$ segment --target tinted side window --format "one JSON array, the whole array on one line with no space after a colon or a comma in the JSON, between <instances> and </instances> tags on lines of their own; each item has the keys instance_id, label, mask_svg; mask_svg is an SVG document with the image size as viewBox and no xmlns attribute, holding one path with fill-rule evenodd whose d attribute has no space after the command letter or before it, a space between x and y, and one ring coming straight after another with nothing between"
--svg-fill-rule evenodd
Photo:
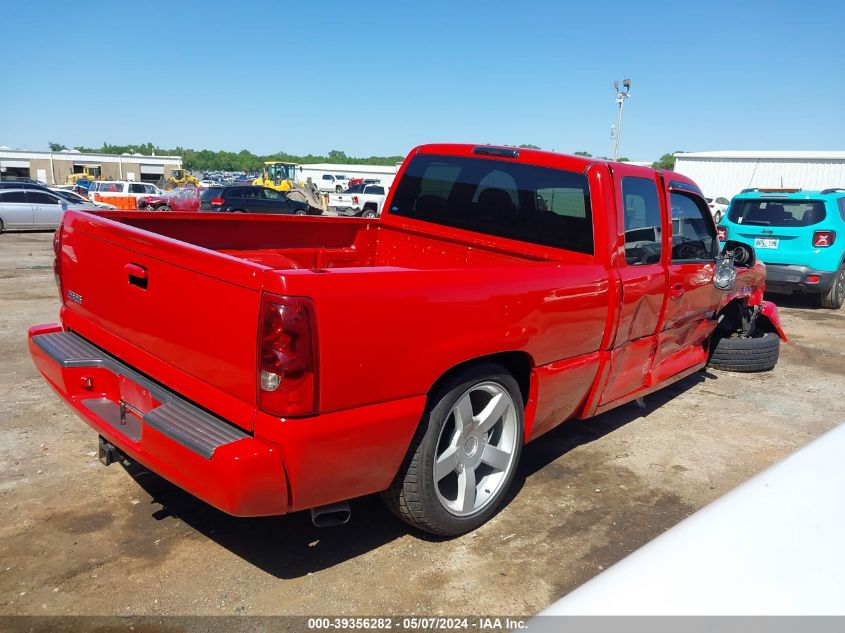
<instances>
[{"instance_id":1,"label":"tinted side window","mask_svg":"<svg viewBox=\"0 0 845 633\"><path fill-rule=\"evenodd\" d=\"M7 203L26 203L26 196L24 191L8 191L0 194L0 202Z\"/></svg>"},{"instance_id":2,"label":"tinted side window","mask_svg":"<svg viewBox=\"0 0 845 633\"><path fill-rule=\"evenodd\" d=\"M845 198L839 198L838 200L839 212L841 217L844 222L845 220Z\"/></svg>"},{"instance_id":3,"label":"tinted side window","mask_svg":"<svg viewBox=\"0 0 845 633\"><path fill-rule=\"evenodd\" d=\"M584 174L500 160L451 156L419 155L414 157L396 187L390 212L395 215L500 237L591 254L594 250L588 180ZM564 215L556 208L551 210L541 193L551 190L567 190L571 198L569 204L581 209L582 215L574 211Z\"/></svg>"},{"instance_id":4,"label":"tinted side window","mask_svg":"<svg viewBox=\"0 0 845 633\"><path fill-rule=\"evenodd\" d=\"M129 193L147 193L146 189L144 184L139 183L129 183Z\"/></svg>"},{"instance_id":5,"label":"tinted side window","mask_svg":"<svg viewBox=\"0 0 845 633\"><path fill-rule=\"evenodd\" d=\"M233 188L224 190L223 195L224 198L238 198L243 197L243 188Z\"/></svg>"},{"instance_id":6,"label":"tinted side window","mask_svg":"<svg viewBox=\"0 0 845 633\"><path fill-rule=\"evenodd\" d=\"M697 201L694 197L672 192L671 196L672 218L672 262L687 261L712 260L718 253L718 245L709 210L703 201Z\"/></svg>"},{"instance_id":7,"label":"tinted side window","mask_svg":"<svg viewBox=\"0 0 845 633\"><path fill-rule=\"evenodd\" d=\"M208 188L201 191L200 195L200 199L205 202L205 201L209 201L221 195L223 189L217 188Z\"/></svg>"},{"instance_id":8,"label":"tinted side window","mask_svg":"<svg viewBox=\"0 0 845 633\"><path fill-rule=\"evenodd\" d=\"M661 243L662 227L660 205L657 187L654 180L640 177L626 177L621 180L624 209L625 250L626 262L630 265L640 265L660 262L662 249Z\"/></svg>"},{"instance_id":9,"label":"tinted side window","mask_svg":"<svg viewBox=\"0 0 845 633\"><path fill-rule=\"evenodd\" d=\"M31 190L26 192L26 197L28 202L33 204L52 205L59 204L59 200L55 197L49 194L42 192Z\"/></svg>"}]
</instances>

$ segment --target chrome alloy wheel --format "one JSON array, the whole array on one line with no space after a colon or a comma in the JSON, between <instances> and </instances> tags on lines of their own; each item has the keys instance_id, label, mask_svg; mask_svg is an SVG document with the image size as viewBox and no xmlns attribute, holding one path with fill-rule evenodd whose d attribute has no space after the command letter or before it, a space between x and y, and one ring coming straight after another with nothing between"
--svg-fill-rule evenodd
<instances>
[{"instance_id":1,"label":"chrome alloy wheel","mask_svg":"<svg viewBox=\"0 0 845 633\"><path fill-rule=\"evenodd\" d=\"M513 399L503 386L495 382L482 382L475 385L458 398L439 434L433 471L433 477L438 500L447 511L456 516L469 516L481 511L496 497L515 464L518 418Z\"/></svg>"}]
</instances>

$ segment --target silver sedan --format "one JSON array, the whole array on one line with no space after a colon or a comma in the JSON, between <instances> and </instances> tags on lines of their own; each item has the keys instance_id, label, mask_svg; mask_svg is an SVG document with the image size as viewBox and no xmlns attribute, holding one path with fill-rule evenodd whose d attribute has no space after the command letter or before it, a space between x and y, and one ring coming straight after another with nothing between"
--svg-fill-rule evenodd
<instances>
[{"instance_id":1,"label":"silver sedan","mask_svg":"<svg viewBox=\"0 0 845 633\"><path fill-rule=\"evenodd\" d=\"M1 189L0 194L0 234L5 230L40 230L55 229L60 225L63 213L68 209L99 210L94 204L84 202L74 203L62 198L51 192L33 189Z\"/></svg>"}]
</instances>

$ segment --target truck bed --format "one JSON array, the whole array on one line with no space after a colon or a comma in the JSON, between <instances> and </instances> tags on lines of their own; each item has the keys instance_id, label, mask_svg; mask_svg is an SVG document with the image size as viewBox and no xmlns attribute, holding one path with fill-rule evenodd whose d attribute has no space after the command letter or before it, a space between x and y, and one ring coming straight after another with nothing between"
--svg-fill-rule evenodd
<instances>
[{"instance_id":1,"label":"truck bed","mask_svg":"<svg viewBox=\"0 0 845 633\"><path fill-rule=\"evenodd\" d=\"M317 271L333 268L389 267L412 269L426 269L528 264L546 259L516 247L511 251L484 245L483 241L473 240L474 248L468 250L466 242L419 233L367 220L281 216L209 215L110 212L98 215L117 222L273 269L285 270L302 269Z\"/></svg>"}]
</instances>

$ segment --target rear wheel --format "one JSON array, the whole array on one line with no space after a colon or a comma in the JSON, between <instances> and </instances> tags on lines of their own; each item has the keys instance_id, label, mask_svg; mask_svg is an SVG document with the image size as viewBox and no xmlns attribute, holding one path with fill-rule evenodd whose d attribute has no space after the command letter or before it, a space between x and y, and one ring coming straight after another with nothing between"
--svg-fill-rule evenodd
<instances>
[{"instance_id":1,"label":"rear wheel","mask_svg":"<svg viewBox=\"0 0 845 633\"><path fill-rule=\"evenodd\" d=\"M1 235L4 231L4 225L1 219L0 222L0 233Z\"/></svg>"},{"instance_id":2,"label":"rear wheel","mask_svg":"<svg viewBox=\"0 0 845 633\"><path fill-rule=\"evenodd\" d=\"M498 510L515 474L523 445L524 411L522 397L516 380L501 365L485 364L464 369L430 395L428 404L404 462L392 485L383 495L391 510L404 521L427 532L447 536L456 536L475 529L490 519Z\"/></svg>"},{"instance_id":3,"label":"rear wheel","mask_svg":"<svg viewBox=\"0 0 845 633\"><path fill-rule=\"evenodd\" d=\"M819 295L819 303L821 307L832 309L838 309L842 307L845 302L845 263L839 269L832 285L828 291Z\"/></svg>"},{"instance_id":4,"label":"rear wheel","mask_svg":"<svg viewBox=\"0 0 845 633\"><path fill-rule=\"evenodd\" d=\"M377 212L375 209L369 208L370 209L365 209L363 213L362 212L362 217L367 218L373 218L377 217Z\"/></svg>"},{"instance_id":5,"label":"rear wheel","mask_svg":"<svg viewBox=\"0 0 845 633\"><path fill-rule=\"evenodd\" d=\"M294 215L301 216L307 215L307 212L304 210L298 210L296 211L295 211Z\"/></svg>"},{"instance_id":6,"label":"rear wheel","mask_svg":"<svg viewBox=\"0 0 845 633\"><path fill-rule=\"evenodd\" d=\"M778 360L780 345L780 339L776 333L770 332L758 332L754 335L745 339L739 336L722 338L717 341L713 350L709 363L711 368L727 371L748 373L768 371L774 368Z\"/></svg>"},{"instance_id":7,"label":"rear wheel","mask_svg":"<svg viewBox=\"0 0 845 633\"><path fill-rule=\"evenodd\" d=\"M342 186L339 185L335 187L335 192L337 193L341 193L343 190Z\"/></svg>"}]
</instances>

